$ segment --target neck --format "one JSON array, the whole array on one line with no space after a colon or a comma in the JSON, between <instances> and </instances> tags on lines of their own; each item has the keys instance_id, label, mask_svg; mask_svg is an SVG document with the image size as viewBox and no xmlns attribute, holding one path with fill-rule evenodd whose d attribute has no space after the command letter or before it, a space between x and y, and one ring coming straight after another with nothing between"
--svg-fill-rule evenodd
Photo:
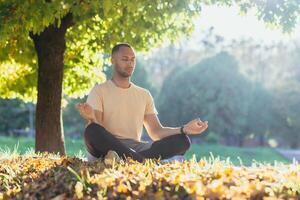
<instances>
[{"instance_id":1,"label":"neck","mask_svg":"<svg viewBox=\"0 0 300 200\"><path fill-rule=\"evenodd\" d=\"M121 77L113 76L111 80L112 80L117 87L124 88L129 88L131 84L130 82L130 78L128 78L130 77L126 78Z\"/></svg>"}]
</instances>

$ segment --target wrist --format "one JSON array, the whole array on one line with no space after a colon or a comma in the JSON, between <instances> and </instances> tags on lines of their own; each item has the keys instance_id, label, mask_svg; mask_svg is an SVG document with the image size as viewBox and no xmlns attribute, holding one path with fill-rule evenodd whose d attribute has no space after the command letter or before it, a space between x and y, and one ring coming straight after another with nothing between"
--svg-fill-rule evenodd
<instances>
[{"instance_id":1,"label":"wrist","mask_svg":"<svg viewBox=\"0 0 300 200\"><path fill-rule=\"evenodd\" d=\"M185 128L184 130L185 126L181 126L180 129L180 133L185 135L188 134L185 130Z\"/></svg>"}]
</instances>

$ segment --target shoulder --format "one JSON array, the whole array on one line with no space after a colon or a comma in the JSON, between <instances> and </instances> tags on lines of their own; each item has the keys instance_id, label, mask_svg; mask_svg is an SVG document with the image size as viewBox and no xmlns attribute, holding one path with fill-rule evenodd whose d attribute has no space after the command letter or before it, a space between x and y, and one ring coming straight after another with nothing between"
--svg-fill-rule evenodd
<instances>
[{"instance_id":1,"label":"shoulder","mask_svg":"<svg viewBox=\"0 0 300 200\"><path fill-rule=\"evenodd\" d=\"M154 100L153 101L153 96L152 96L150 91L148 89L135 85L134 86L135 90L138 91L139 95L143 97L142 98L146 100L146 102L153 102Z\"/></svg>"},{"instance_id":2,"label":"shoulder","mask_svg":"<svg viewBox=\"0 0 300 200\"><path fill-rule=\"evenodd\" d=\"M106 81L102 83L97 83L93 88L93 90L101 90L105 89L109 87L109 81Z\"/></svg>"},{"instance_id":3,"label":"shoulder","mask_svg":"<svg viewBox=\"0 0 300 200\"><path fill-rule=\"evenodd\" d=\"M133 88L138 92L146 96L151 96L151 94L149 90L145 88L138 86L134 84L133 83Z\"/></svg>"},{"instance_id":4,"label":"shoulder","mask_svg":"<svg viewBox=\"0 0 300 200\"><path fill-rule=\"evenodd\" d=\"M99 95L101 94L109 88L109 84L108 81L104 81L106 82L100 83L95 84L93 88L91 89L90 94L95 94Z\"/></svg>"}]
</instances>

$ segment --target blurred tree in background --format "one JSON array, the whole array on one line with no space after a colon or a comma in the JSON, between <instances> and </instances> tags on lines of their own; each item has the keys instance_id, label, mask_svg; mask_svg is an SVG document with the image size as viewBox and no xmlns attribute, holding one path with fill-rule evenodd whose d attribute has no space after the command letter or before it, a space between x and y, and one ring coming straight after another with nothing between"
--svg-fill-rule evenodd
<instances>
[{"instance_id":1,"label":"blurred tree in background","mask_svg":"<svg viewBox=\"0 0 300 200\"><path fill-rule=\"evenodd\" d=\"M20 100L16 99L9 100L7 99L0 99L0 133L1 133L5 135L18 135L17 131L22 131L27 132L28 135L33 133L32 132L34 127L34 106L30 103L25 103Z\"/></svg>"},{"instance_id":2,"label":"blurred tree in background","mask_svg":"<svg viewBox=\"0 0 300 200\"><path fill-rule=\"evenodd\" d=\"M166 78L158 98L159 104L160 117L162 123L175 126L179 124L187 123L192 118L199 117L209 121L210 126L208 135L213 134L217 134L219 139L224 139L228 145L242 145L245 138L252 133L264 135L271 127L272 119L272 113L270 101L272 96L261 86L257 86L250 82L238 71L238 64L232 56L225 52L221 52L215 56L204 60L195 66L172 73ZM213 137L212 135L207 137Z\"/></svg>"},{"instance_id":3,"label":"blurred tree in background","mask_svg":"<svg viewBox=\"0 0 300 200\"><path fill-rule=\"evenodd\" d=\"M284 144L292 148L296 148L300 146L300 137L299 133L300 129L300 94L300 84L295 82L287 84L281 86L281 87L274 91L275 93L274 95L276 107L275 107L281 118L282 119L277 121L282 125L277 128L279 133L277 136ZM294 84L294 86L291 85Z\"/></svg>"}]
</instances>

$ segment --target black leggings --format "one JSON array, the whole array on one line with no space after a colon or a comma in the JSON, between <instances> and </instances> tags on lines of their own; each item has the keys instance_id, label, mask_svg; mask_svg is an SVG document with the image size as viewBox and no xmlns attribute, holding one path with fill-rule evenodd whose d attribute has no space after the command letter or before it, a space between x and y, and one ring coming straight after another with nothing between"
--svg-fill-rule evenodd
<instances>
[{"instance_id":1,"label":"black leggings","mask_svg":"<svg viewBox=\"0 0 300 200\"><path fill-rule=\"evenodd\" d=\"M157 141L153 142L150 148L143 151L137 152L126 146L119 140L109 132L103 127L96 123L92 123L87 126L84 134L85 142L88 152L92 155L97 158L105 156L109 150L113 150L124 159L127 157L130 157L134 160L141 162L143 162L145 158L157 158L164 159L169 158L176 155L183 155L189 148L191 143L189 137L183 134L177 134L169 136Z\"/></svg>"}]
</instances>

